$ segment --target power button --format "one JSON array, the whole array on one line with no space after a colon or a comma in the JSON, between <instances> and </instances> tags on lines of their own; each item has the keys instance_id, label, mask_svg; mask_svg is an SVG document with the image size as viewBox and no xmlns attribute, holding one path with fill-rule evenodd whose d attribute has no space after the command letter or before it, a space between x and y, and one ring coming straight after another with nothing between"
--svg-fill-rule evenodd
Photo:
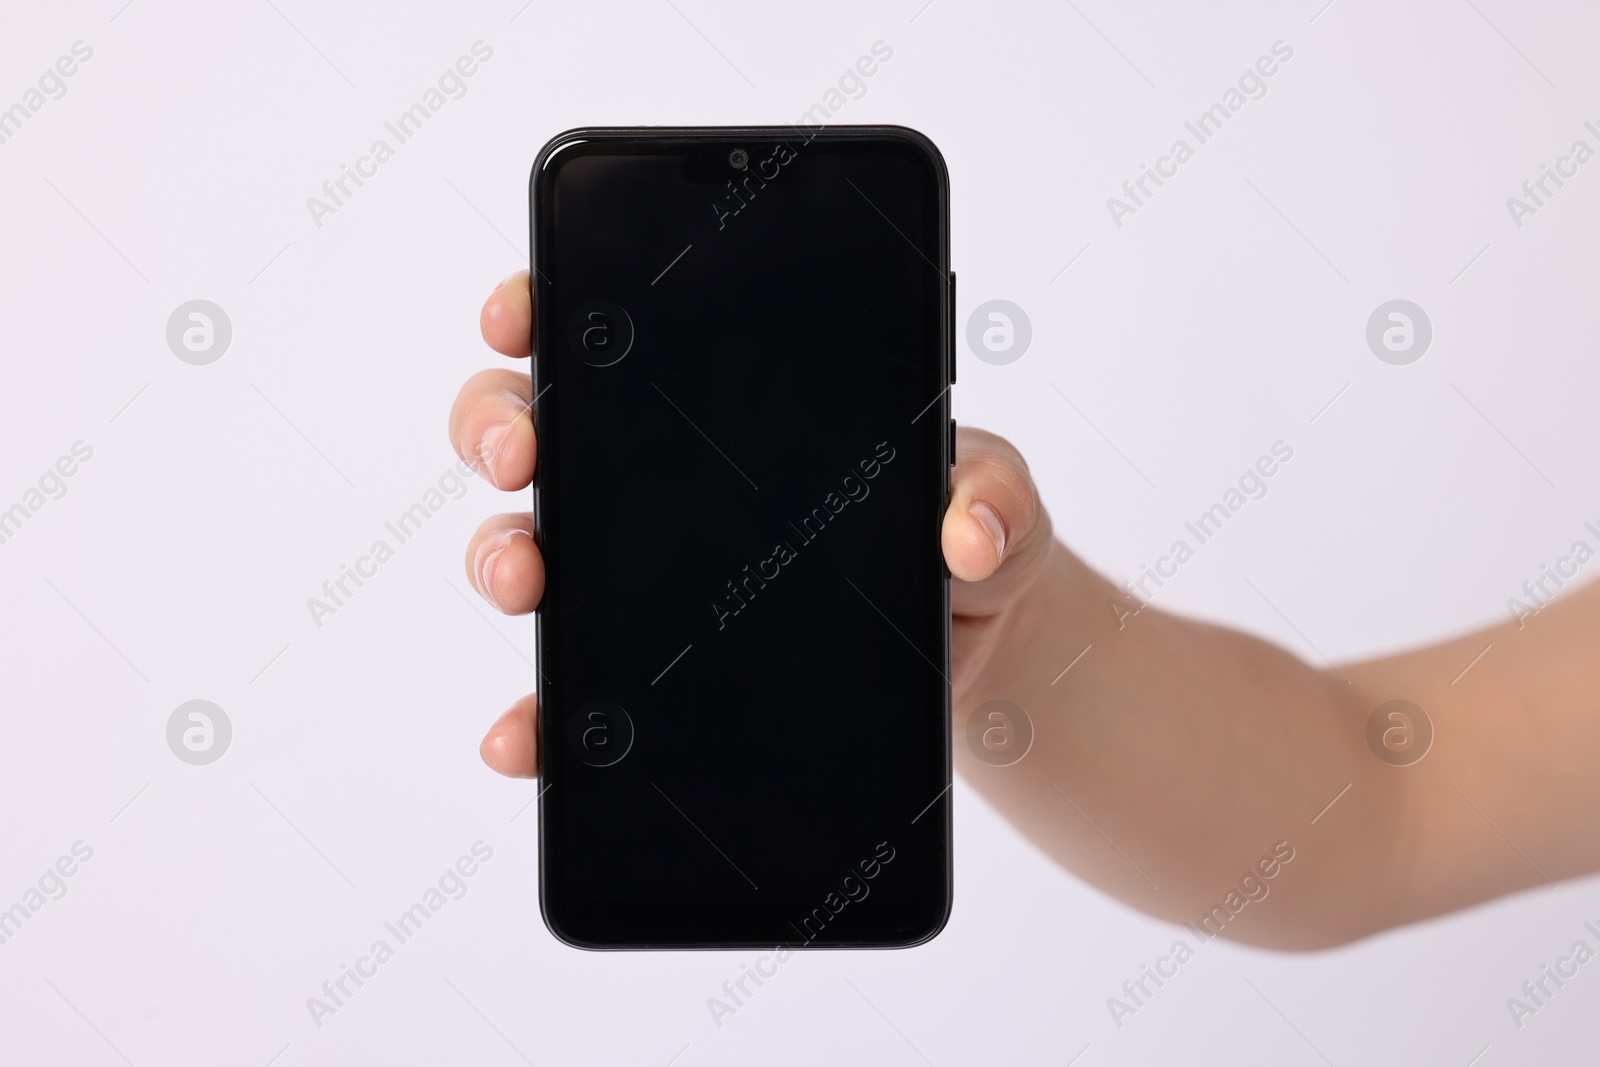
<instances>
[{"instance_id":1,"label":"power button","mask_svg":"<svg viewBox=\"0 0 1600 1067\"><path fill-rule=\"evenodd\" d=\"M949 457L949 465L953 467L956 462L956 435L957 425L955 420L951 418L949 427L948 436L949 443L948 447Z\"/></svg>"}]
</instances>

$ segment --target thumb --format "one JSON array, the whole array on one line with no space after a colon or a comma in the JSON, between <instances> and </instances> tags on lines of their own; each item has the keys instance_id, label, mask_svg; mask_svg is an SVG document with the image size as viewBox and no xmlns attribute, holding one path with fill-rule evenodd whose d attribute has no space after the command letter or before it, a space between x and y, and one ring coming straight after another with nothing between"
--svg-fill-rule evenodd
<instances>
[{"instance_id":1,"label":"thumb","mask_svg":"<svg viewBox=\"0 0 1600 1067\"><path fill-rule=\"evenodd\" d=\"M1001 437L977 428L958 428L956 465L952 473L952 496L942 527L942 546L948 568L959 583L953 593L956 614L987 614L1001 610L1033 577L1033 572L1046 554L1051 535L1049 519L1041 506L1027 465L1017 449Z\"/></svg>"}]
</instances>

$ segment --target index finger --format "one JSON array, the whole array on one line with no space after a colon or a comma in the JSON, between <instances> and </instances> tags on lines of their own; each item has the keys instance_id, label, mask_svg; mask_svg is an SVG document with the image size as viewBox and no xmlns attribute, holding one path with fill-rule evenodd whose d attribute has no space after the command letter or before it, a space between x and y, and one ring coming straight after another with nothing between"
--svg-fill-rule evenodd
<instances>
[{"instance_id":1,"label":"index finger","mask_svg":"<svg viewBox=\"0 0 1600 1067\"><path fill-rule=\"evenodd\" d=\"M528 358L531 354L531 333L533 321L532 297L528 270L519 270L507 278L494 290L486 301L480 314L480 327L483 338L494 350L514 358Z\"/></svg>"}]
</instances>

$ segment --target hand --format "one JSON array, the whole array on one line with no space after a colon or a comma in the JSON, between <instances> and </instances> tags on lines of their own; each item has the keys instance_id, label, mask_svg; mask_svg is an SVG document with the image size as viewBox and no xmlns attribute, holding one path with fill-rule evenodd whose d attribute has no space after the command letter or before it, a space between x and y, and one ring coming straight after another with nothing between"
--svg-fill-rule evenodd
<instances>
[{"instance_id":1,"label":"hand","mask_svg":"<svg viewBox=\"0 0 1600 1067\"><path fill-rule=\"evenodd\" d=\"M1277 646L1226 628L1175 616L1134 600L1055 540L1025 463L1013 447L991 433L963 429L941 545L953 578L954 763L973 788L1060 866L1138 909L1228 937L1286 949L1333 945L1550 880L1600 869L1600 779L1592 771L1600 735L1591 695L1600 685L1600 582L1545 608L1528 628L1508 624L1384 659L1318 670ZM450 413L450 433L458 453L499 489L516 492L530 485L536 462L529 375L497 368L470 378ZM485 521L467 547L468 578L489 603L509 615L534 611L544 590L544 568L527 511ZM1437 753L1414 767L1394 768L1367 749L1366 722L1374 707L1399 695L1430 709L1442 731ZM999 767L982 760L964 743L966 721L975 707L995 697L1014 702L1033 720L1034 740L1024 759ZM529 357L533 305L525 270L506 279L484 303L480 328L490 347L514 359ZM481 743L483 760L502 775L536 776L536 699L528 695L501 716ZM1462 663L1477 664L1492 643L1495 652L1458 688ZM1270 905L1234 905L1266 887ZM1272 868L1270 887L1253 873Z\"/></svg>"},{"instance_id":2,"label":"hand","mask_svg":"<svg viewBox=\"0 0 1600 1067\"><path fill-rule=\"evenodd\" d=\"M942 529L942 546L953 580L953 684L960 723L966 703L996 650L1004 646L1007 629L1025 595L1045 567L1052 543L1050 526L1021 455L1006 441L982 430L960 429L952 498ZM465 383L450 412L449 433L457 453L500 491L523 491L533 479L538 448L531 418L531 382L528 374L505 367L479 372ZM526 511L498 515L484 522L468 544L465 562L469 581L491 606L507 614L525 614L536 609L544 588L545 565L533 539L532 515ZM529 358L533 313L528 271L519 271L502 282L486 300L479 319L482 336L492 349L514 359ZM501 774L520 778L537 776L536 696L521 698L493 724L479 748L484 762Z\"/></svg>"}]
</instances>

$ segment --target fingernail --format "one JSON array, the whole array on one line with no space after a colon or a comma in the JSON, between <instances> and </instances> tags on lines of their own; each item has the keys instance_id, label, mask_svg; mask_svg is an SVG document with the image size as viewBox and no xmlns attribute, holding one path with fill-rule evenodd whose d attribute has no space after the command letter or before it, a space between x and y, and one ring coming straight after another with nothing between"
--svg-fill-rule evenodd
<instances>
[{"instance_id":1,"label":"fingernail","mask_svg":"<svg viewBox=\"0 0 1600 1067\"><path fill-rule=\"evenodd\" d=\"M494 593L495 572L501 556L514 537L520 535L531 537L527 530L515 529L488 541L480 549L480 561L478 567L478 583L481 594L497 611L503 610Z\"/></svg>"},{"instance_id":2,"label":"fingernail","mask_svg":"<svg viewBox=\"0 0 1600 1067\"><path fill-rule=\"evenodd\" d=\"M507 544L509 539L500 539L494 548L482 560L479 566L478 582L481 595L497 611L502 610L494 593L493 576L499 559Z\"/></svg>"},{"instance_id":3,"label":"fingernail","mask_svg":"<svg viewBox=\"0 0 1600 1067\"><path fill-rule=\"evenodd\" d=\"M493 292L497 292L515 277L518 272L513 272L513 274L507 276L494 286Z\"/></svg>"},{"instance_id":4,"label":"fingernail","mask_svg":"<svg viewBox=\"0 0 1600 1067\"><path fill-rule=\"evenodd\" d=\"M997 559L1002 558L1006 545L1006 533L1004 524L997 510L985 501L977 501L969 506L968 512L988 533L994 543Z\"/></svg>"},{"instance_id":5,"label":"fingernail","mask_svg":"<svg viewBox=\"0 0 1600 1067\"><path fill-rule=\"evenodd\" d=\"M478 454L478 468L492 484L498 484L496 469L510 427L507 423L490 427L484 432L480 442Z\"/></svg>"}]
</instances>

